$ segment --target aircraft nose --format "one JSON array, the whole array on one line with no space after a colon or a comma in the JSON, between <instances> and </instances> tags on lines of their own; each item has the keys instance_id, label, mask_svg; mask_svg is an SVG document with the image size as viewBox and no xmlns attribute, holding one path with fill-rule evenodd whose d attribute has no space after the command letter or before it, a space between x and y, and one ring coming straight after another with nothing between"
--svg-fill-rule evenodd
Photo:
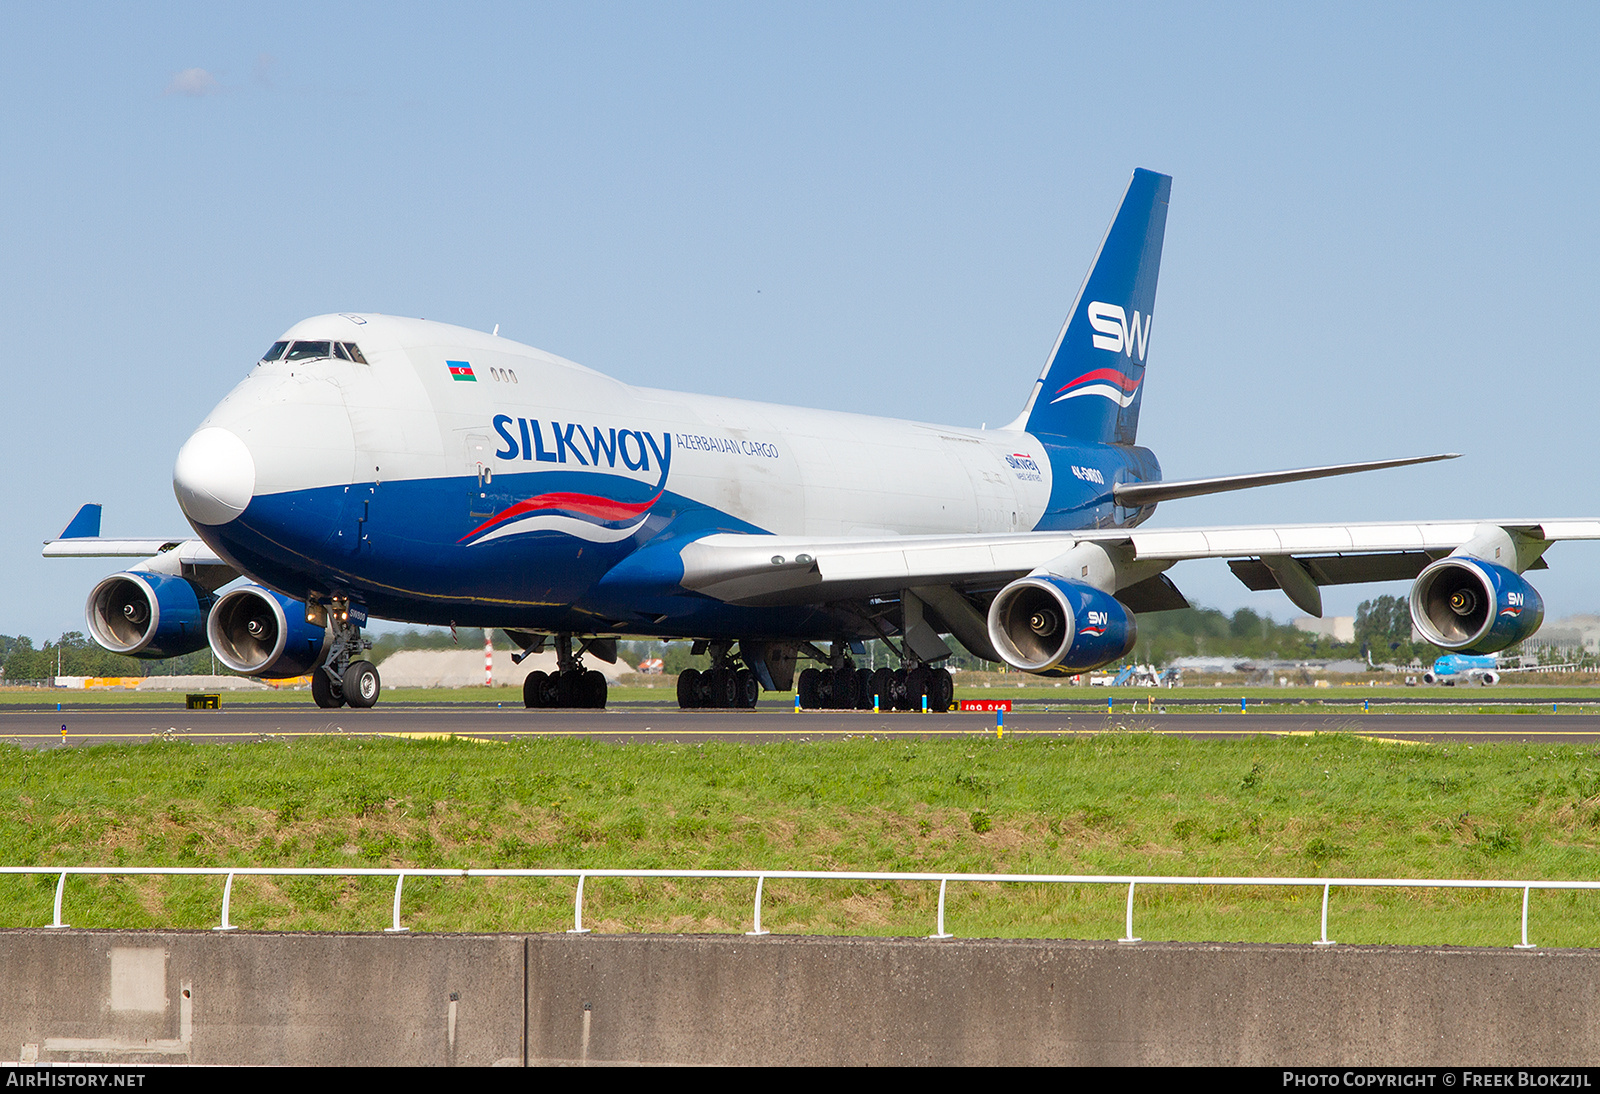
<instances>
[{"instance_id":1,"label":"aircraft nose","mask_svg":"<svg viewBox=\"0 0 1600 1094\"><path fill-rule=\"evenodd\" d=\"M251 453L243 441L231 431L217 427L208 427L195 432L180 449L173 472L174 490L181 508L190 520L200 525L219 526L232 521L244 511L254 494L256 483L256 465Z\"/></svg>"}]
</instances>

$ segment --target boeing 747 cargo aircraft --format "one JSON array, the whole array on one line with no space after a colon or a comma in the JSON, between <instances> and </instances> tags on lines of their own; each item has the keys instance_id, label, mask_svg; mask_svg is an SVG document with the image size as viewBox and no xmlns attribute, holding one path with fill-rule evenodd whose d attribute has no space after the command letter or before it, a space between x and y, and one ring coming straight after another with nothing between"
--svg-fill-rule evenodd
<instances>
[{"instance_id":1,"label":"boeing 747 cargo aircraft","mask_svg":"<svg viewBox=\"0 0 1600 1094\"><path fill-rule=\"evenodd\" d=\"M1495 519L1379 524L1144 529L1157 504L1205 494L1448 458L1448 454L1188 481L1164 481L1155 454L1136 444L1171 178L1136 170L1057 340L1013 423L979 430L634 387L539 350L488 334L423 320L347 312L304 320L283 334L179 449L173 487L197 538L118 540L99 536L100 507L86 505L44 554L149 556L100 582L87 598L88 629L104 648L138 657L170 657L209 645L235 672L276 677L310 673L319 705L371 707L381 688L361 633L369 618L502 629L527 653L554 645L560 671L527 676L527 707L604 706L605 679L579 667L582 651L614 661L619 637L693 639L712 667L679 676L683 707L753 707L761 691L797 688L804 707L950 706L949 639L982 658L1036 674L1074 674L1121 659L1135 643L1137 614L1186 606L1166 571L1181 560L1224 557L1249 589L1281 589L1301 609L1320 616L1322 585L1408 579L1414 623L1429 641L1452 652L1494 653L1536 632L1543 601L1523 578L1555 540L1600 538L1600 519ZM856 661L866 640L884 640L902 664L869 672Z\"/></svg>"}]
</instances>

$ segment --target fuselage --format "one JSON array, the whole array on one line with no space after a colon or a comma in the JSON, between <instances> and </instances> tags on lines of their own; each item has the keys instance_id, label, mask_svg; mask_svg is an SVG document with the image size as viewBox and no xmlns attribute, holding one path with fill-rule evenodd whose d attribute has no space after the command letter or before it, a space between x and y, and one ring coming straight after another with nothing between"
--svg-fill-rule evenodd
<instances>
[{"instance_id":1,"label":"fuselage","mask_svg":"<svg viewBox=\"0 0 1600 1094\"><path fill-rule=\"evenodd\" d=\"M979 430L634 387L529 346L446 324L374 315L329 315L298 323L201 424L179 455L174 487L199 536L241 572L291 597L344 595L374 616L412 622L657 635L807 637L867 633L860 617L821 607L741 609L683 592L651 603L614 602L601 581L619 561L648 543L729 531L814 536L949 534L1102 527L1139 523L1151 510L1119 510L1111 497L1114 483L1158 480L1159 467L1149 450L1128 445L1085 443L1013 430Z\"/></svg>"}]
</instances>

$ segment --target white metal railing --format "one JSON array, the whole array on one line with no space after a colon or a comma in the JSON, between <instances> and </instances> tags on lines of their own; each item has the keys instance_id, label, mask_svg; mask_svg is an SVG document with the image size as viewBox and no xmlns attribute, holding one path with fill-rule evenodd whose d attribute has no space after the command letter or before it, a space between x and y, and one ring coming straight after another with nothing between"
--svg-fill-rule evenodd
<instances>
[{"instance_id":1,"label":"white metal railing","mask_svg":"<svg viewBox=\"0 0 1600 1094\"><path fill-rule=\"evenodd\" d=\"M752 936L770 933L762 928L761 908L764 885L767 879L850 881L939 882L936 932L927 937L948 940L945 921L946 893L948 883L1127 885L1124 944L1142 941L1133 932L1135 886L1166 885L1322 888L1320 936L1313 945L1335 945L1328 937L1328 908L1333 888L1418 888L1521 889L1521 940L1514 948L1533 949L1528 937L1529 896L1532 890L1600 890L1600 881L1325 878L1202 877L1154 875L1079 875L783 870L749 870L436 868L92 867L0 866L0 875L58 875L51 928L66 928L61 915L68 876L225 876L218 932L238 929L229 919L232 889L235 876L300 877L393 877L395 881L391 923L386 932L406 932L400 921L404 879L408 877L509 878L576 878L572 934L590 933L583 925L584 883L589 878L755 879Z\"/></svg>"}]
</instances>

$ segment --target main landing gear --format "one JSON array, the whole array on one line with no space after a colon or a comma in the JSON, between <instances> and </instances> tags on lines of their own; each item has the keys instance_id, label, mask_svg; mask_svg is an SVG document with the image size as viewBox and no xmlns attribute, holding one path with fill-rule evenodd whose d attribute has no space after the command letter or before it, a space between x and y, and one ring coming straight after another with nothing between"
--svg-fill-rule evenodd
<instances>
[{"instance_id":1,"label":"main landing gear","mask_svg":"<svg viewBox=\"0 0 1600 1094\"><path fill-rule=\"evenodd\" d=\"M328 652L322 664L311 671L311 689L314 700L320 708L333 709L347 704L353 708L369 708L375 705L381 692L381 682L377 667L360 656L372 644L361 636L360 628L348 620L348 601L335 597L327 611L331 636Z\"/></svg>"},{"instance_id":2,"label":"main landing gear","mask_svg":"<svg viewBox=\"0 0 1600 1094\"><path fill-rule=\"evenodd\" d=\"M948 670L924 666L896 669L880 668L875 671L846 664L837 668L807 668L798 675L797 696L801 709L884 710L946 712L953 702L953 679Z\"/></svg>"},{"instance_id":3,"label":"main landing gear","mask_svg":"<svg viewBox=\"0 0 1600 1094\"><path fill-rule=\"evenodd\" d=\"M572 650L572 637L569 633L555 636L558 670L554 673L530 671L523 684L525 708L577 708L604 709L609 687L605 676L597 670L583 670Z\"/></svg>"},{"instance_id":4,"label":"main landing gear","mask_svg":"<svg viewBox=\"0 0 1600 1094\"><path fill-rule=\"evenodd\" d=\"M754 709L762 687L750 668L737 668L730 654L731 642L710 643L709 652L712 658L712 668L704 672L690 667L678 675L677 696L681 709Z\"/></svg>"}]
</instances>

